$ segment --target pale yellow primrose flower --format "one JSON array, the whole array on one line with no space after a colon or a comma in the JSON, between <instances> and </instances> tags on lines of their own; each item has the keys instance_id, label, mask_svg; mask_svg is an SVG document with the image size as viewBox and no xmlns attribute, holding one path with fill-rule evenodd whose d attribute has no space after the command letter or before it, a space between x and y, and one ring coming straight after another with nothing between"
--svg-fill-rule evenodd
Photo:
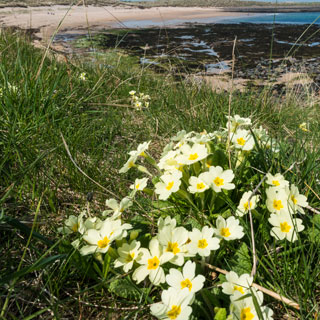
<instances>
[{"instance_id":1,"label":"pale yellow primrose flower","mask_svg":"<svg viewBox=\"0 0 320 320\"><path fill-rule=\"evenodd\" d=\"M193 137L186 139L194 144L204 144L216 138L215 134L213 133L207 133L204 129L204 132L199 133L195 133L195 136Z\"/></svg>"},{"instance_id":2,"label":"pale yellow primrose flower","mask_svg":"<svg viewBox=\"0 0 320 320\"><path fill-rule=\"evenodd\" d=\"M252 191L249 191L244 193L237 208L236 213L237 216L241 217L248 213L249 209L249 199L252 194ZM250 208L251 210L255 209L256 206L258 201L259 201L259 196L257 195L253 195L250 201Z\"/></svg>"},{"instance_id":3,"label":"pale yellow primrose flower","mask_svg":"<svg viewBox=\"0 0 320 320\"><path fill-rule=\"evenodd\" d=\"M182 269L182 273L175 268L171 268L168 275L166 277L166 281L169 286L174 288L178 291L184 290L182 289L187 288L191 294L192 294L202 289L206 278L202 275L195 275L196 263L189 260L185 264Z\"/></svg>"},{"instance_id":4,"label":"pale yellow primrose flower","mask_svg":"<svg viewBox=\"0 0 320 320\"><path fill-rule=\"evenodd\" d=\"M151 142L152 141L147 141L149 142L145 142L138 145L137 150L130 151L129 154L131 157L146 156L145 151L148 149Z\"/></svg>"},{"instance_id":5,"label":"pale yellow primrose flower","mask_svg":"<svg viewBox=\"0 0 320 320\"><path fill-rule=\"evenodd\" d=\"M170 262L179 266L184 265L184 259L186 250L184 246L188 239L188 232L184 227L171 228L171 225L166 227L162 228L157 236L159 242L164 248L165 252L170 252L174 255L170 261Z\"/></svg>"},{"instance_id":6,"label":"pale yellow primrose flower","mask_svg":"<svg viewBox=\"0 0 320 320\"><path fill-rule=\"evenodd\" d=\"M163 291L161 296L162 302L156 303L151 305L150 310L151 308L151 314L159 319L166 320L188 320L192 312L192 308L189 305L194 296L188 292L190 291L186 288L182 290L177 291L176 289L171 287L167 290Z\"/></svg>"},{"instance_id":7,"label":"pale yellow primrose flower","mask_svg":"<svg viewBox=\"0 0 320 320\"><path fill-rule=\"evenodd\" d=\"M161 217L159 218L157 223L159 232L164 228L169 227L172 229L174 229L176 226L176 219L172 218L169 216L168 216L164 219Z\"/></svg>"},{"instance_id":8,"label":"pale yellow primrose flower","mask_svg":"<svg viewBox=\"0 0 320 320\"><path fill-rule=\"evenodd\" d=\"M249 151L253 149L255 145L255 142L252 135L251 135L250 131L246 130L238 129L234 135L233 133L232 139L231 139L236 149L239 149L245 151Z\"/></svg>"},{"instance_id":9,"label":"pale yellow primrose flower","mask_svg":"<svg viewBox=\"0 0 320 320\"><path fill-rule=\"evenodd\" d=\"M136 269L133 274L132 279L138 283L142 282L148 275L150 280L154 285L158 285L165 282L165 275L164 271L161 266L163 264L167 262L173 258L173 253L164 251L162 246L159 244L158 240L154 238L150 241L149 246L149 250L145 248L141 248L141 254L137 260L137 261L141 266Z\"/></svg>"},{"instance_id":10,"label":"pale yellow primrose flower","mask_svg":"<svg viewBox=\"0 0 320 320\"><path fill-rule=\"evenodd\" d=\"M138 109L139 110L143 109L142 108L142 102L140 101L135 101L134 103L134 107Z\"/></svg>"},{"instance_id":11,"label":"pale yellow primrose flower","mask_svg":"<svg viewBox=\"0 0 320 320\"><path fill-rule=\"evenodd\" d=\"M277 187L271 187L266 190L267 199L266 202L267 209L272 213L275 213L288 212L287 199L288 197L284 189L280 189Z\"/></svg>"},{"instance_id":12,"label":"pale yellow primrose flower","mask_svg":"<svg viewBox=\"0 0 320 320\"><path fill-rule=\"evenodd\" d=\"M138 177L135 181L135 183L130 186L130 189L132 189L136 191L143 191L145 187L146 189L148 178L144 178L138 179Z\"/></svg>"},{"instance_id":13,"label":"pale yellow primrose flower","mask_svg":"<svg viewBox=\"0 0 320 320\"><path fill-rule=\"evenodd\" d=\"M218 216L217 220L216 221L216 228L214 228L214 232L217 237L228 241L237 239L241 239L244 235L243 231L243 227L239 225L239 220L232 216L228 218L225 220L222 216Z\"/></svg>"},{"instance_id":14,"label":"pale yellow primrose flower","mask_svg":"<svg viewBox=\"0 0 320 320\"><path fill-rule=\"evenodd\" d=\"M209 171L200 174L199 177L201 180L205 181L206 184L210 185L213 189L217 193L222 191L222 189L228 190L235 189L235 184L231 183L232 179L233 181L234 175L233 171L229 169L224 171L222 167L218 166L210 166Z\"/></svg>"},{"instance_id":15,"label":"pale yellow primrose flower","mask_svg":"<svg viewBox=\"0 0 320 320\"><path fill-rule=\"evenodd\" d=\"M289 187L289 181L285 180L284 176L279 173L275 174L277 175L272 175L271 173L267 173L266 178L267 176L266 182L267 184L272 186L272 187L284 189L285 187Z\"/></svg>"},{"instance_id":16,"label":"pale yellow primrose flower","mask_svg":"<svg viewBox=\"0 0 320 320\"><path fill-rule=\"evenodd\" d=\"M260 319L256 310L254 302L252 296L242 299L243 295L237 290L230 298L232 302L230 308L231 313L234 319L245 320L273 320L273 312L270 308L262 306L263 300L263 293L259 291L258 292L255 288L251 288L251 292L255 295L256 300L259 305L263 318Z\"/></svg>"},{"instance_id":17,"label":"pale yellow primrose flower","mask_svg":"<svg viewBox=\"0 0 320 320\"><path fill-rule=\"evenodd\" d=\"M252 277L248 274L243 274L239 277L234 271L230 271L226 276L226 278L227 282L222 283L222 292L228 295L232 295L237 291L241 293L243 295L250 293L249 286L250 288L253 282L253 277Z\"/></svg>"},{"instance_id":18,"label":"pale yellow primrose flower","mask_svg":"<svg viewBox=\"0 0 320 320\"><path fill-rule=\"evenodd\" d=\"M117 249L118 255L119 253L119 258L115 260L114 268L115 266L115 268L122 267L123 267L124 272L127 272L132 269L133 263L139 258L140 252L139 247L140 249L140 242L135 240L130 243L131 244L125 243L121 246L121 247Z\"/></svg>"},{"instance_id":19,"label":"pale yellow primrose flower","mask_svg":"<svg viewBox=\"0 0 320 320\"><path fill-rule=\"evenodd\" d=\"M235 117L229 116L231 117L227 116L225 117L229 120L228 121L226 125L227 130L228 130L230 126L230 132L236 132L239 127L244 126L250 126L251 124L251 119L249 118L243 118L238 115L233 116Z\"/></svg>"},{"instance_id":20,"label":"pale yellow primrose flower","mask_svg":"<svg viewBox=\"0 0 320 320\"><path fill-rule=\"evenodd\" d=\"M102 222L101 230L91 229L84 234L83 239L89 244L81 248L79 252L83 255L91 254L96 252L105 253L109 250L111 243L115 240L119 240L127 235L127 230L133 227L129 224L124 224L122 225L120 220L113 220L109 218Z\"/></svg>"},{"instance_id":21,"label":"pale yellow primrose flower","mask_svg":"<svg viewBox=\"0 0 320 320\"><path fill-rule=\"evenodd\" d=\"M285 190L288 197L288 201L289 207L290 208L293 210L293 213L296 213L297 211L302 214L305 214L303 207L307 207L308 206L307 197L299 193L299 192L298 188L294 185L292 184L290 188L291 189L287 188Z\"/></svg>"},{"instance_id":22,"label":"pale yellow primrose flower","mask_svg":"<svg viewBox=\"0 0 320 320\"><path fill-rule=\"evenodd\" d=\"M88 217L84 222L84 224L85 232L89 230L90 229L95 229L97 230L101 228L103 221L100 219L96 217ZM83 231L82 235L84 233Z\"/></svg>"},{"instance_id":23,"label":"pale yellow primrose flower","mask_svg":"<svg viewBox=\"0 0 320 320\"><path fill-rule=\"evenodd\" d=\"M137 156L130 156L130 157L124 165L119 171L119 173L125 173L131 169L131 168L136 166L135 163L137 159Z\"/></svg>"},{"instance_id":24,"label":"pale yellow primrose flower","mask_svg":"<svg viewBox=\"0 0 320 320\"><path fill-rule=\"evenodd\" d=\"M195 144L191 147L190 145L186 144L184 144L180 149L181 153L182 154L177 157L177 161L182 164L189 165L190 165L199 161L206 158L208 155L207 149L205 145L199 144Z\"/></svg>"},{"instance_id":25,"label":"pale yellow primrose flower","mask_svg":"<svg viewBox=\"0 0 320 320\"><path fill-rule=\"evenodd\" d=\"M172 150L165 154L159 161L158 166L161 170L170 171L174 171L179 169L182 164L179 164L178 160L177 162L177 156L180 155L180 150Z\"/></svg>"},{"instance_id":26,"label":"pale yellow primrose flower","mask_svg":"<svg viewBox=\"0 0 320 320\"><path fill-rule=\"evenodd\" d=\"M77 217L71 214L65 222L63 227L59 228L58 227L58 232L60 232L66 235L69 234L78 232L81 234L82 234L86 231L85 230L83 219L84 215L85 217L85 212L83 212Z\"/></svg>"},{"instance_id":27,"label":"pale yellow primrose flower","mask_svg":"<svg viewBox=\"0 0 320 320\"><path fill-rule=\"evenodd\" d=\"M181 184L181 180L182 174L180 171L174 171L174 172L166 174L165 174L160 177L161 181L155 184L155 193L159 195L159 199L162 200L167 200L170 196L171 194L176 192L178 191Z\"/></svg>"},{"instance_id":28,"label":"pale yellow primrose flower","mask_svg":"<svg viewBox=\"0 0 320 320\"><path fill-rule=\"evenodd\" d=\"M86 79L86 73L84 72L82 72L79 77L80 80L85 81Z\"/></svg>"},{"instance_id":29,"label":"pale yellow primrose flower","mask_svg":"<svg viewBox=\"0 0 320 320\"><path fill-rule=\"evenodd\" d=\"M299 127L302 131L306 132L310 132L309 131L307 128L307 124L308 123L304 122L300 124Z\"/></svg>"},{"instance_id":30,"label":"pale yellow primrose flower","mask_svg":"<svg viewBox=\"0 0 320 320\"><path fill-rule=\"evenodd\" d=\"M288 241L293 242L297 240L297 232L300 232L304 230L304 226L302 224L302 220L300 219L293 219L288 212L282 212L281 213L275 214L271 214L269 219L268 220L269 222L273 227L270 232L271 235L275 238L279 240L287 239Z\"/></svg>"},{"instance_id":31,"label":"pale yellow primrose flower","mask_svg":"<svg viewBox=\"0 0 320 320\"><path fill-rule=\"evenodd\" d=\"M190 242L186 246L189 254L194 255L198 254L201 256L205 257L209 256L212 250L217 250L220 246L219 242L221 241L218 238L214 237L214 232L213 228L209 228L208 226L204 226L201 231L199 229L193 228L192 232L189 232L189 236Z\"/></svg>"},{"instance_id":32,"label":"pale yellow primrose flower","mask_svg":"<svg viewBox=\"0 0 320 320\"><path fill-rule=\"evenodd\" d=\"M7 83L8 88L10 92L15 93L19 92L18 91L18 87L14 85L12 85L9 83Z\"/></svg>"},{"instance_id":33,"label":"pale yellow primrose flower","mask_svg":"<svg viewBox=\"0 0 320 320\"><path fill-rule=\"evenodd\" d=\"M133 203L130 198L126 197L122 199L120 203L117 200L113 199L107 199L105 205L113 210L106 210L101 214L104 216L105 216L109 213L113 212L113 214L112 219L116 219L119 218L124 211L125 210L131 206L132 206Z\"/></svg>"},{"instance_id":34,"label":"pale yellow primrose flower","mask_svg":"<svg viewBox=\"0 0 320 320\"><path fill-rule=\"evenodd\" d=\"M134 94L135 96L136 91L132 90L129 92L129 95L133 96Z\"/></svg>"},{"instance_id":35,"label":"pale yellow primrose flower","mask_svg":"<svg viewBox=\"0 0 320 320\"><path fill-rule=\"evenodd\" d=\"M209 185L208 185L201 179L198 177L192 176L189 178L189 182L190 186L188 187L188 191L193 194L196 193L200 193L206 191L208 188L209 190Z\"/></svg>"}]
</instances>

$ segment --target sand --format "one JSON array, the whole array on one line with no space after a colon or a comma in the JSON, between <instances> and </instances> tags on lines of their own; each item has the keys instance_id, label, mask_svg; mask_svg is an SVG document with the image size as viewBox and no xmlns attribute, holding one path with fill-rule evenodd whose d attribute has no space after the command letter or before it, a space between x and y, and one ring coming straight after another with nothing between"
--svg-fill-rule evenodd
<instances>
[{"instance_id":1,"label":"sand","mask_svg":"<svg viewBox=\"0 0 320 320\"><path fill-rule=\"evenodd\" d=\"M37 34L44 40L50 38L62 21L59 31L86 30L90 26L91 29L98 30L109 28L121 28L126 27L126 21L148 21L149 25L153 23L165 27L167 22L171 20L180 20L193 22L203 18L217 19L217 23L221 18L228 17L234 17L244 15L244 13L234 12L226 12L223 8L177 7L155 7L143 9L134 7L114 7L110 6L100 7L91 6L85 7L81 6L73 7L54 5L56 6L36 7L25 8L9 7L0 9L0 26L17 26L23 28L39 28L41 33ZM147 24L143 23L144 27Z\"/></svg>"}]
</instances>

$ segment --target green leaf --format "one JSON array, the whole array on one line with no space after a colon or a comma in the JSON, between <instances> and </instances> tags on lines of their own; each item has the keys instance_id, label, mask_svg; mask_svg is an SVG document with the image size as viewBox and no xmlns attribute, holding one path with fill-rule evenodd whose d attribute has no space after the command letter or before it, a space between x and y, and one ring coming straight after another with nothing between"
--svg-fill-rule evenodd
<instances>
[{"instance_id":1,"label":"green leaf","mask_svg":"<svg viewBox=\"0 0 320 320\"><path fill-rule=\"evenodd\" d=\"M311 221L313 225L307 230L308 236L311 242L318 244L320 243L320 215L315 215L311 220Z\"/></svg>"},{"instance_id":2,"label":"green leaf","mask_svg":"<svg viewBox=\"0 0 320 320\"><path fill-rule=\"evenodd\" d=\"M9 216L2 215L2 220L13 227L18 229L28 237L30 235L32 228L31 228L18 220ZM53 242L39 233L35 231L32 232L32 237L33 237L39 240L48 245L53 245Z\"/></svg>"},{"instance_id":3,"label":"green leaf","mask_svg":"<svg viewBox=\"0 0 320 320\"><path fill-rule=\"evenodd\" d=\"M224 151L219 149L218 149L214 151L213 154L208 157L207 163L214 166L219 166L223 167L228 165L228 159Z\"/></svg>"},{"instance_id":4,"label":"green leaf","mask_svg":"<svg viewBox=\"0 0 320 320\"><path fill-rule=\"evenodd\" d=\"M251 257L249 253L249 249L245 243L242 243L239 249L237 250L231 263L231 270L235 272L239 275L241 275L245 273L249 273L250 274L252 267Z\"/></svg>"},{"instance_id":5,"label":"green leaf","mask_svg":"<svg viewBox=\"0 0 320 320\"><path fill-rule=\"evenodd\" d=\"M215 308L216 315L215 313L215 315L214 320L226 320L227 314L227 312L225 308L218 308L218 309L217 313Z\"/></svg>"},{"instance_id":6,"label":"green leaf","mask_svg":"<svg viewBox=\"0 0 320 320\"><path fill-rule=\"evenodd\" d=\"M108 289L112 293L122 298L138 301L139 301L142 293L133 285L129 279L125 278L126 279L117 279L111 282Z\"/></svg>"},{"instance_id":7,"label":"green leaf","mask_svg":"<svg viewBox=\"0 0 320 320\"><path fill-rule=\"evenodd\" d=\"M14 279L19 278L27 274L37 270L41 270L45 268L48 265L50 265L54 263L58 260L62 260L66 259L67 255L65 254L58 254L60 255L56 255L41 259L40 259L30 266L26 267L19 271L12 273L10 273L1 278L0 279L0 284L10 283L9 282Z\"/></svg>"}]
</instances>

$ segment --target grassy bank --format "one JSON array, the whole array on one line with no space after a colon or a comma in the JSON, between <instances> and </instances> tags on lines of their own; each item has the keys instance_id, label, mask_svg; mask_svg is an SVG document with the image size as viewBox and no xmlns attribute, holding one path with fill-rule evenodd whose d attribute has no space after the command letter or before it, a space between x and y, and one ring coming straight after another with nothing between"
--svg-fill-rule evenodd
<instances>
[{"instance_id":1,"label":"grassy bank","mask_svg":"<svg viewBox=\"0 0 320 320\"><path fill-rule=\"evenodd\" d=\"M78 60L60 62L52 56L44 58L44 52L34 48L22 34L5 31L0 34L0 86L2 93L0 100L0 168L1 176L0 191L1 219L0 313L3 319L125 319L132 317L139 319L150 319L148 307L152 300L145 292L146 288L126 297L110 287L110 283L119 277L119 273L106 272L104 277L94 276L94 267L83 265L83 261L76 253L70 254L70 246L56 230L69 215L79 213L88 206L93 214L105 209L105 200L115 194L121 199L126 196L128 188L137 176L136 171L120 176L118 171L127 160L127 152L136 148L139 143L152 139L150 152L158 160L162 147L181 129L211 132L225 126L229 103L229 93L214 93L210 88L187 83L169 73L160 75L138 65L137 59L113 50L88 61ZM308 197L310 207L319 208L320 200L318 145L320 141L319 105L306 95L289 94L285 97L274 98L267 89L261 93L250 91L244 93L234 92L231 104L232 114L251 116L255 123L264 126L274 138L280 139L280 157L268 159L270 166L285 172L290 167L290 177ZM319 222L314 222L314 212L307 211L306 220L313 228L297 245L277 244L265 251L264 240L256 244L260 261L256 282L299 303L300 312L268 297L267 302L277 314L276 319L312 319L319 310L319 276L320 272L319 239ZM128 92L134 90L150 95L151 99L149 108L141 111L132 108ZM133 207L132 218L154 209L145 196L139 199L145 208ZM305 122L307 127L305 132L298 125ZM225 261L223 267L227 269L229 261ZM72 162L71 156L81 171Z\"/></svg>"}]
</instances>

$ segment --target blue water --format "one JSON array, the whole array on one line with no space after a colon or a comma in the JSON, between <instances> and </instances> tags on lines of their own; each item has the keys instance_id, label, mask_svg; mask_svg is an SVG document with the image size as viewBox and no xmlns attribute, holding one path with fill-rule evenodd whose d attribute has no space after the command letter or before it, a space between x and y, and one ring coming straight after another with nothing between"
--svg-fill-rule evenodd
<instances>
[{"instance_id":1,"label":"blue water","mask_svg":"<svg viewBox=\"0 0 320 320\"><path fill-rule=\"evenodd\" d=\"M252 16L245 16L229 19L224 19L220 22L227 23L243 23L241 22L248 23L271 23L276 22L274 23L291 24L310 24L314 23L316 24L320 24L320 12L305 12L301 13L288 13L266 14L260 14Z\"/></svg>"},{"instance_id":2,"label":"blue water","mask_svg":"<svg viewBox=\"0 0 320 320\"><path fill-rule=\"evenodd\" d=\"M320 25L320 12L313 12L311 13L278 13L274 14L268 13L263 13L246 15L244 12L243 16L228 18L218 17L207 18L181 19L175 19L162 21L144 20L135 20L123 21L123 24L128 28L145 28L151 26L156 26L167 27L175 25L181 25L188 22L191 23L268 23L295 24L310 24L314 23Z\"/></svg>"}]
</instances>

